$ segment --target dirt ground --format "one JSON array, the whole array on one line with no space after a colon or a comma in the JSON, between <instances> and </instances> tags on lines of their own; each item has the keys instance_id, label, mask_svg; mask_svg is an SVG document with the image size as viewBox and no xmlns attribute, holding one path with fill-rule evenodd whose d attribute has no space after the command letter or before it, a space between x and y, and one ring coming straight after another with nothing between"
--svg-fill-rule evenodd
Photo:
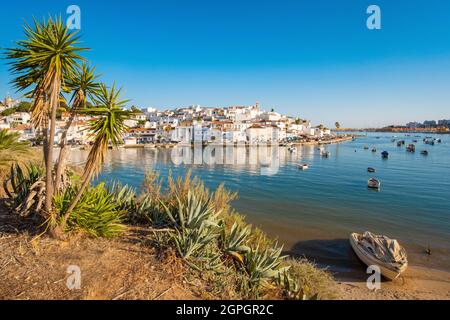
<instances>
[{"instance_id":1,"label":"dirt ground","mask_svg":"<svg viewBox=\"0 0 450 320\"><path fill-rule=\"evenodd\" d=\"M78 236L66 241L55 240L45 236L38 237L25 233L17 228L17 224L3 212L0 216L0 299L123 299L143 299L147 300L162 299L198 299L196 292L203 284L189 283L185 276L189 272L172 253L160 254L142 241L146 237L136 233L141 230L131 230L127 236L116 240L100 239ZM74 279L70 266L79 266L81 273L81 288L70 290L67 285L67 280Z\"/></svg>"}]
</instances>

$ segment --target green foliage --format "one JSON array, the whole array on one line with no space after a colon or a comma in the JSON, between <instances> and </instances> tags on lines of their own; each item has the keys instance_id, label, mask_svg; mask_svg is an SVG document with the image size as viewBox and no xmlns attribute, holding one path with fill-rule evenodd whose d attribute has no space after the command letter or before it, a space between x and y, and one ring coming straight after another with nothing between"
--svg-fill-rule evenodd
<instances>
[{"instance_id":1,"label":"green foliage","mask_svg":"<svg viewBox=\"0 0 450 320\"><path fill-rule=\"evenodd\" d=\"M123 233L126 229L122 223L124 216L124 212L115 201L113 194L109 193L102 183L97 186L86 189L80 200L75 207L67 222L65 231L69 231L81 229L94 236L99 237L106 237L108 238L117 236ZM59 214L59 218L63 216L77 192L77 188L67 188L62 194L54 197L54 205Z\"/></svg>"},{"instance_id":2,"label":"green foliage","mask_svg":"<svg viewBox=\"0 0 450 320\"><path fill-rule=\"evenodd\" d=\"M281 256L282 248L277 248L261 250L257 246L254 250L253 247L245 256L245 266L248 276L248 280L251 291L256 292L263 288L270 288L273 282L278 276L279 274L288 270L289 266L283 267L281 265L285 257Z\"/></svg>"},{"instance_id":3,"label":"green foliage","mask_svg":"<svg viewBox=\"0 0 450 320\"><path fill-rule=\"evenodd\" d=\"M29 145L29 143L27 142L21 142L19 141L20 137L20 133L16 132L10 132L6 129L1 129L0 132L0 152L4 151L11 152L16 152L25 151Z\"/></svg>"},{"instance_id":4,"label":"green foliage","mask_svg":"<svg viewBox=\"0 0 450 320\"><path fill-rule=\"evenodd\" d=\"M251 232L250 227L247 226L241 229L236 222L232 225L230 233L226 233L226 227L224 226L222 227L221 240L222 249L224 253L233 257L241 263L245 262L243 254L248 253L251 249L247 244L249 236Z\"/></svg>"},{"instance_id":5,"label":"green foliage","mask_svg":"<svg viewBox=\"0 0 450 320\"><path fill-rule=\"evenodd\" d=\"M189 192L186 200L177 197L178 205L171 209L162 203L170 223L175 230L172 236L174 244L180 256L184 259L198 256L208 244L219 236L217 218L218 214L209 207L209 203L198 199L193 193Z\"/></svg>"},{"instance_id":6,"label":"green foliage","mask_svg":"<svg viewBox=\"0 0 450 320\"><path fill-rule=\"evenodd\" d=\"M44 170L36 164L30 164L23 169L16 163L11 166L9 177L4 181L3 186L8 195L13 202L13 207L24 215L28 214L33 207L34 211L38 211L42 202L43 192L41 179L44 177Z\"/></svg>"}]
</instances>

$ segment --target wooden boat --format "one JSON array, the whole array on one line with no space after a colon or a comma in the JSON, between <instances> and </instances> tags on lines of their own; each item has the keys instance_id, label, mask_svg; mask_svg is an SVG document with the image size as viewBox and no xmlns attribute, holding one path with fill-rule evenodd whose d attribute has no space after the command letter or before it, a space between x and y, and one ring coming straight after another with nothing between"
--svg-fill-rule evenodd
<instances>
[{"instance_id":1,"label":"wooden boat","mask_svg":"<svg viewBox=\"0 0 450 320\"><path fill-rule=\"evenodd\" d=\"M369 167L367 170L368 172L373 173L376 171L375 168Z\"/></svg>"},{"instance_id":2,"label":"wooden boat","mask_svg":"<svg viewBox=\"0 0 450 320\"><path fill-rule=\"evenodd\" d=\"M426 150L424 150L420 152L422 153L420 154L424 155L428 155L428 151Z\"/></svg>"},{"instance_id":3,"label":"wooden boat","mask_svg":"<svg viewBox=\"0 0 450 320\"><path fill-rule=\"evenodd\" d=\"M307 164L303 164L299 165L299 167L300 170L305 170L309 169L309 165Z\"/></svg>"},{"instance_id":4,"label":"wooden boat","mask_svg":"<svg viewBox=\"0 0 450 320\"><path fill-rule=\"evenodd\" d=\"M378 180L374 178L372 178L368 180L368 188L373 189L377 189L379 190L381 186L381 182Z\"/></svg>"},{"instance_id":5,"label":"wooden boat","mask_svg":"<svg viewBox=\"0 0 450 320\"><path fill-rule=\"evenodd\" d=\"M389 153L386 151L384 151L381 153L382 157L382 158L387 159L389 157Z\"/></svg>"},{"instance_id":6,"label":"wooden boat","mask_svg":"<svg viewBox=\"0 0 450 320\"><path fill-rule=\"evenodd\" d=\"M385 236L375 235L369 232L365 232L364 234L352 233L350 236L350 243L352 248L360 260L368 266L374 265L379 267L382 275L389 280L393 280L397 278L407 269L408 265L406 250L399 244L397 240L391 239Z\"/></svg>"}]
</instances>

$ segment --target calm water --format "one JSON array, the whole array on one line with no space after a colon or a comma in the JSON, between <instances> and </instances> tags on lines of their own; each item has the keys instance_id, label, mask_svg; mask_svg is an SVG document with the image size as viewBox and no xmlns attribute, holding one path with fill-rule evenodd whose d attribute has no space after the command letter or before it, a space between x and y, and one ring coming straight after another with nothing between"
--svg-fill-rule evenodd
<instances>
[{"instance_id":1,"label":"calm water","mask_svg":"<svg viewBox=\"0 0 450 320\"><path fill-rule=\"evenodd\" d=\"M145 169L154 168L165 178L171 170L174 175L182 175L189 168L212 188L223 182L227 188L239 192L239 199L234 204L237 210L247 216L249 221L263 228L268 234L279 238L288 252L313 259L320 265L327 265L336 273L362 269L348 245L348 235L352 232L362 232L368 230L398 239L407 249L411 265L425 266L450 271L450 135L435 135L443 141L435 146L425 145L422 141L423 137L433 135L407 136L399 133L396 138L406 140L406 145L414 139L418 140L416 153L408 153L391 141L393 134L376 133L350 142L325 147L332 155L328 158L322 158L317 146L304 146L295 154L291 154L284 148L280 148L279 170L270 176L261 175L261 167L257 165L175 165L171 160L171 150L139 149L123 149L111 151L101 179L111 180L116 179L136 187L140 187ZM367 190L367 181L371 176L382 180L381 193ZM75 151L73 155L73 162L81 162L87 156L85 151ZM309 163L311 167L306 171L299 171L298 163ZM388 160L381 159L380 153L386 149L391 154ZM376 168L376 173L367 173L368 166ZM419 154L424 148L429 151L428 157ZM431 256L424 254L428 246L433 251ZM378 148L376 153L371 152L372 147ZM368 146L370 150L364 150L364 146Z\"/></svg>"}]
</instances>

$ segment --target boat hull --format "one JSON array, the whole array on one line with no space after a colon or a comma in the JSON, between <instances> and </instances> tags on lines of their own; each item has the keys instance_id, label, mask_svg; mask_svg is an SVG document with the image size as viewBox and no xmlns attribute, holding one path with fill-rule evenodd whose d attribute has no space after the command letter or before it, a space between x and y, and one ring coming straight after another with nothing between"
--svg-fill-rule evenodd
<instances>
[{"instance_id":1,"label":"boat hull","mask_svg":"<svg viewBox=\"0 0 450 320\"><path fill-rule=\"evenodd\" d=\"M379 267L382 275L387 279L392 281L398 278L407 268L407 263L403 265L400 270L394 270L390 268L383 262L370 255L361 249L356 238L355 234L350 234L350 243L354 252L362 262L368 266L374 265Z\"/></svg>"}]
</instances>

